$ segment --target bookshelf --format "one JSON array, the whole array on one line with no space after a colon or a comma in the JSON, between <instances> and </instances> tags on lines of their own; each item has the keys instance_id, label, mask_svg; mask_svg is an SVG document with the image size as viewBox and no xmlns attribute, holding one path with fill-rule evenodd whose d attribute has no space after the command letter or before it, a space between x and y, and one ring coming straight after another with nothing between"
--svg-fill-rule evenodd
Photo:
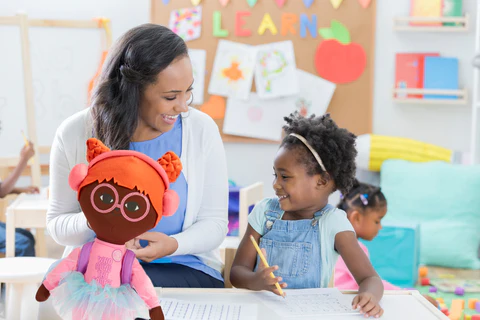
<instances>
[{"instance_id":1,"label":"bookshelf","mask_svg":"<svg viewBox=\"0 0 480 320\"><path fill-rule=\"evenodd\" d=\"M469 18L468 14L461 17L414 17L410 16L400 17L395 17L393 20L393 29L396 31L419 32L467 32L469 29ZM411 25L412 22L422 23L428 22L432 22L447 23L449 22L459 24L456 26L446 26L442 24L438 26L426 25Z\"/></svg>"},{"instance_id":2,"label":"bookshelf","mask_svg":"<svg viewBox=\"0 0 480 320\"><path fill-rule=\"evenodd\" d=\"M392 99L397 103L423 104L438 105L468 105L468 93L466 89L456 90L430 89L395 88L392 91ZM428 98L418 98L402 97L398 97L398 95L414 95L427 95L450 96L456 96L456 99Z\"/></svg>"}]
</instances>

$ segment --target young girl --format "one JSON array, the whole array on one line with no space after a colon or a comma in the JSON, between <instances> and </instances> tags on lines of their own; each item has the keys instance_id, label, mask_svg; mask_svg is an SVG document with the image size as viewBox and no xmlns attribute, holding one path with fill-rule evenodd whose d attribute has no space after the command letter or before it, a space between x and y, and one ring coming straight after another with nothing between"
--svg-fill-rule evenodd
<instances>
[{"instance_id":1,"label":"young girl","mask_svg":"<svg viewBox=\"0 0 480 320\"><path fill-rule=\"evenodd\" d=\"M373 240L377 235L381 228L381 220L386 215L387 209L387 202L385 197L380 188L359 182L355 180L353 187L348 193L342 195L338 208L346 212L347 216L355 231L357 237L369 241ZM358 285L346 265L342 258L339 258L335 268L335 287L342 289L358 289ZM393 285L383 280L385 290L399 290L400 288ZM368 257L368 250L364 244L357 242L365 253Z\"/></svg>"},{"instance_id":2,"label":"young girl","mask_svg":"<svg viewBox=\"0 0 480 320\"><path fill-rule=\"evenodd\" d=\"M387 201L380 188L374 186L358 182L356 179L353 186L349 192L343 195L337 207L346 212L348 219L352 225L358 238L370 241L374 239L382 227L380 222L387 212ZM358 286L353 275L348 269L343 259L339 257L335 269L335 287L342 289L347 289L357 290ZM383 280L383 285L386 290L401 290L401 288ZM427 295L422 295L432 304L437 307L438 305L435 299ZM357 242L367 256L369 256L368 249L361 242Z\"/></svg>"},{"instance_id":3,"label":"young girl","mask_svg":"<svg viewBox=\"0 0 480 320\"><path fill-rule=\"evenodd\" d=\"M352 304L354 309L360 308L360 312L368 316L380 317L384 312L378 303L383 295L383 284L359 245L353 228L343 211L328 205L328 196L337 189L346 194L354 183L356 150L354 135L346 130L339 128L328 115L304 118L296 112L285 118L287 124L284 128L286 135L281 144L274 161L274 176L273 187L277 197L265 199L258 203L249 216L249 224L246 233L239 246L231 271L231 282L235 287L256 290L268 290L280 295L274 284L278 282L282 288L305 288L327 287L339 253L359 284L359 293L353 300ZM256 251L249 238L251 234L258 242L271 267L265 268L257 257ZM277 278L270 278L269 273L274 272Z\"/></svg>"}]
</instances>

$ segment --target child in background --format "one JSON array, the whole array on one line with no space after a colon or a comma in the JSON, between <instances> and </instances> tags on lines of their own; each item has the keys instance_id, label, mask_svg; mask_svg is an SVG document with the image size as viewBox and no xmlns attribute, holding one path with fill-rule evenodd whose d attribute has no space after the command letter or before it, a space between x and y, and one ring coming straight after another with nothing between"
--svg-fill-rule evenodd
<instances>
[{"instance_id":1,"label":"child in background","mask_svg":"<svg viewBox=\"0 0 480 320\"><path fill-rule=\"evenodd\" d=\"M345 212L328 204L328 196L337 189L346 194L352 186L355 174L355 158L357 154L355 147L355 136L346 130L338 127L329 115L304 118L296 112L285 118L287 125L283 126L286 135L281 144L274 161L274 176L273 187L277 197L264 199L255 206L248 219L249 223L245 235L240 244L231 270L230 279L234 287L255 290L268 290L280 296L275 284L280 283L281 288L312 288L327 287L333 272L338 254L342 256L357 280L360 288L359 293L352 301L353 308L368 316L380 317L384 312L378 303L383 295L383 286L381 280L373 268L368 258L358 244L354 230L347 218ZM256 251L249 238L251 234L258 243L271 266L267 268L258 260ZM270 272L275 272L276 278L269 277Z\"/></svg>"},{"instance_id":2,"label":"child in background","mask_svg":"<svg viewBox=\"0 0 480 320\"><path fill-rule=\"evenodd\" d=\"M385 197L380 188L359 182L355 180L353 187L348 193L342 195L341 200L337 207L347 213L347 217L354 229L357 237L369 241L373 240L377 235L381 228L381 221L387 212L387 202ZM357 290L358 286L352 274L351 274L341 256L337 262L335 269L335 287L342 289L348 289ZM383 280L385 290L398 290L401 289ZM360 242L357 242L366 255L369 256L368 250L366 246Z\"/></svg>"},{"instance_id":3,"label":"child in background","mask_svg":"<svg viewBox=\"0 0 480 320\"><path fill-rule=\"evenodd\" d=\"M26 167L30 158L34 156L34 145L29 141L22 149L20 155L20 159L18 164L13 171L4 181L0 181L0 199L10 194L29 193L38 193L39 189L37 187L31 186L20 188L15 186L21 174ZM17 228L15 234L15 256L35 256L35 241L33 235L28 230ZM6 224L0 221L0 252L5 254L6 244Z\"/></svg>"},{"instance_id":4,"label":"child in background","mask_svg":"<svg viewBox=\"0 0 480 320\"><path fill-rule=\"evenodd\" d=\"M381 221L387 212L387 201L380 188L367 184L355 180L353 187L348 193L342 195L341 200L338 205L338 208L346 212L348 219L352 225L358 238L370 241L375 238L382 227ZM343 259L340 257L337 262L335 269L335 287L347 290L356 290L359 288L354 277L348 269ZM400 290L402 289L386 281L382 280L385 290ZM369 255L368 248L360 242L357 242L368 257ZM434 305L438 306L437 302L430 296L425 295L423 296Z\"/></svg>"}]
</instances>

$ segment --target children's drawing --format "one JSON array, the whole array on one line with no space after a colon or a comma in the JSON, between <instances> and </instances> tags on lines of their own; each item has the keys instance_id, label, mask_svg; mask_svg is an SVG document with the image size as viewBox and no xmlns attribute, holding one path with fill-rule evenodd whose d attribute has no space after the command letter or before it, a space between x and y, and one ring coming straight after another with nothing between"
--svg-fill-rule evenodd
<instances>
[{"instance_id":1,"label":"children's drawing","mask_svg":"<svg viewBox=\"0 0 480 320\"><path fill-rule=\"evenodd\" d=\"M296 109L303 116L310 116L312 113L318 116L325 114L327 110L335 90L336 86L335 84L305 71L298 69L296 70L299 82L299 92L296 96L295 105L295 109L291 110L290 112Z\"/></svg>"},{"instance_id":2,"label":"children's drawing","mask_svg":"<svg viewBox=\"0 0 480 320\"><path fill-rule=\"evenodd\" d=\"M224 119L223 128L223 132L227 134L277 141L281 140L282 127L284 123L283 117L294 109L295 102L295 98L291 97L278 99L261 100L257 94L252 92L248 100L242 100L230 98L227 102L227 106Z\"/></svg>"},{"instance_id":3,"label":"children's drawing","mask_svg":"<svg viewBox=\"0 0 480 320\"><path fill-rule=\"evenodd\" d=\"M237 43L225 40L219 40L208 90L210 94L246 100L249 96L251 89L253 78L253 71L255 64L255 48L249 45Z\"/></svg>"},{"instance_id":4,"label":"children's drawing","mask_svg":"<svg viewBox=\"0 0 480 320\"><path fill-rule=\"evenodd\" d=\"M206 55L206 51L198 49L189 49L189 55L192 65L194 81L193 88L193 105L199 105L203 104L204 98L205 77Z\"/></svg>"},{"instance_id":5,"label":"children's drawing","mask_svg":"<svg viewBox=\"0 0 480 320\"><path fill-rule=\"evenodd\" d=\"M181 37L183 40L188 41L193 40L199 38L201 34L202 12L202 6L197 6L195 7L178 9L176 10L172 10L170 15L169 28Z\"/></svg>"},{"instance_id":6,"label":"children's drawing","mask_svg":"<svg viewBox=\"0 0 480 320\"><path fill-rule=\"evenodd\" d=\"M265 99L297 94L299 89L298 84L296 70L294 49L291 41L280 42L257 46L257 51L255 75L256 90L260 98Z\"/></svg>"}]
</instances>

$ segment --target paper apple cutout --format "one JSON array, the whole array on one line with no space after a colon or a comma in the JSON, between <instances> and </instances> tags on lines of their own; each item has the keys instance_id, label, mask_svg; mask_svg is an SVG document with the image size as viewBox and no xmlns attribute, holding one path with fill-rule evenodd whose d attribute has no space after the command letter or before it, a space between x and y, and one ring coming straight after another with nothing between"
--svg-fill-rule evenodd
<instances>
[{"instance_id":1,"label":"paper apple cutout","mask_svg":"<svg viewBox=\"0 0 480 320\"><path fill-rule=\"evenodd\" d=\"M315 66L319 76L329 81L339 84L352 82L358 79L362 74L366 66L366 54L363 48L360 44L351 42L348 29L341 23L332 19L331 28L322 28L318 31L324 39L319 45L315 53Z\"/></svg>"}]
</instances>

